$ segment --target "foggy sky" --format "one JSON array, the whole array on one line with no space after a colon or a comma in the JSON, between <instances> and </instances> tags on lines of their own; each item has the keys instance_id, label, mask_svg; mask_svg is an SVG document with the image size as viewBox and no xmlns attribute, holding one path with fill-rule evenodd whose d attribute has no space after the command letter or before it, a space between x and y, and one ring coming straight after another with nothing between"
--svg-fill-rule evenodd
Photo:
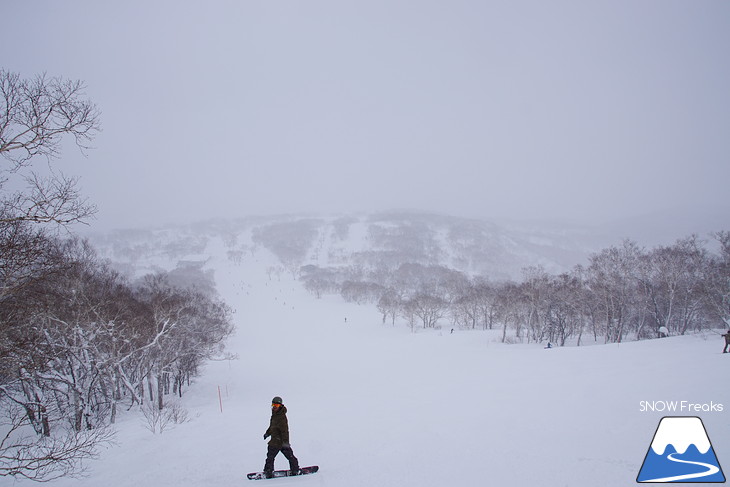
<instances>
[{"instance_id":1,"label":"foggy sky","mask_svg":"<svg viewBox=\"0 0 730 487\"><path fill-rule=\"evenodd\" d=\"M700 213L710 208L730 211L730 2L718 0L499 1L310 0L122 2L28 0L0 5L0 66L29 78L39 73L86 81L88 96L100 107L103 130L85 156L70 146L56 164L67 174L80 176L83 191L99 208L97 227L123 227L207 218L294 212L342 212L404 208L483 218L608 220L679 208Z\"/></svg>"}]
</instances>

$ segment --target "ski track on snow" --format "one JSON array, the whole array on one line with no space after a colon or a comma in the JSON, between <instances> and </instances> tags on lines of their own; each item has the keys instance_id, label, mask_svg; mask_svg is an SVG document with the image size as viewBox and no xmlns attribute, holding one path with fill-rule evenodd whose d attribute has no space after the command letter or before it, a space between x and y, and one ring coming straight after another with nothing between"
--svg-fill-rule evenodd
<instances>
[{"instance_id":1,"label":"ski track on snow","mask_svg":"<svg viewBox=\"0 0 730 487\"><path fill-rule=\"evenodd\" d=\"M674 462L688 464L696 465L708 468L707 471L698 473L653 479L642 481L642 483L663 482L673 482L682 480L686 480L710 476L720 471L718 467L707 463L684 460L676 458L672 456L678 453L673 453L667 456L667 459Z\"/></svg>"}]
</instances>

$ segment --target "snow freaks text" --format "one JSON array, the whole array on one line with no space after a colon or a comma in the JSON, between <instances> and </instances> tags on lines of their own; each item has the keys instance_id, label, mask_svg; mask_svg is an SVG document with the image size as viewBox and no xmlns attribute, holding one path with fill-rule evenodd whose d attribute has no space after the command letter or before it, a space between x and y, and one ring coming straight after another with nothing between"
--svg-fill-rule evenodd
<instances>
[{"instance_id":1,"label":"snow freaks text","mask_svg":"<svg viewBox=\"0 0 730 487\"><path fill-rule=\"evenodd\" d=\"M660 400L658 401L639 401L639 412L659 412L682 413L688 413L686 414L705 412L723 412L724 409L723 404L714 402L704 403L696 403L684 400L679 401L675 400L671 401Z\"/></svg>"}]
</instances>

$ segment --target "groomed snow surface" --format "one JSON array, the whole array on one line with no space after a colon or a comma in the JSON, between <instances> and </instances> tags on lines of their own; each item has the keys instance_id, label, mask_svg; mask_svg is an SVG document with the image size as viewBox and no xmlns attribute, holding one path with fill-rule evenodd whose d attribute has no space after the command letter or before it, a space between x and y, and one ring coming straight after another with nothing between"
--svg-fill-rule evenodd
<instances>
[{"instance_id":1,"label":"groomed snow surface","mask_svg":"<svg viewBox=\"0 0 730 487\"><path fill-rule=\"evenodd\" d=\"M157 436L146 430L138 410L127 411L118 422L117 446L103 451L100 459L88 463L87 478L54 480L52 487L106 487L309 486L355 487L360 486L632 486L661 417L681 413L640 412L640 401L682 401L724 404L723 412L685 413L702 417L721 465L730 465L730 437L728 427L730 355L721 355L721 336L691 336L622 344L543 349L543 344L501 345L496 332L456 331L451 334L445 319L444 330L414 333L403 326L383 325L374 306L355 306L333 295L317 300L287 273L269 279L267 268L277 264L272 256L262 250L237 265L217 256L211 260L222 296L236 311L237 334L229 340L228 351L239 355L237 360L210 362L182 400L191 420ZM270 399L281 395L288 409L292 446L302 465L320 465L319 473L308 476L249 482L244 474L262 469L267 447L263 438L270 416ZM0 477L1 485L33 485ZM276 468L287 468L286 460L279 454ZM210 250L213 255L225 256L222 248Z\"/></svg>"}]
</instances>

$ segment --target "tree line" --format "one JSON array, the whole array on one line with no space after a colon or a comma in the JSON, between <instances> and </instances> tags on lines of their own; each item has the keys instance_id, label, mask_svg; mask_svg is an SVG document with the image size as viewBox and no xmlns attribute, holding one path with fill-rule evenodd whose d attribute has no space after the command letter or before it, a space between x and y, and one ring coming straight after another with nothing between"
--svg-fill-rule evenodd
<instances>
[{"instance_id":1,"label":"tree line","mask_svg":"<svg viewBox=\"0 0 730 487\"><path fill-rule=\"evenodd\" d=\"M105 427L115 422L120 409L146 405L161 411L166 407L165 397L180 396L204 360L219 352L225 339L232 331L229 308L206 289L177 287L166 272L151 274L136 282L129 282L98 257L87 241L71 240L45 242L31 263L16 266L12 276L4 276L0 312L0 402L8 429L1 449L6 462L0 461L0 473L34 477L37 464L24 462L17 436L23 426L30 426L36 434L21 441L22 448L36 448L38 437L49 438L58 433L105 432Z\"/></svg>"},{"instance_id":2,"label":"tree line","mask_svg":"<svg viewBox=\"0 0 730 487\"><path fill-rule=\"evenodd\" d=\"M372 269L358 267L336 268L303 267L300 272L306 288L317 296L327 293L340 293L346 301L376 305L384 320L394 324L400 318L413 329L439 327L444 323L464 329L501 329L501 341L551 342L563 346L571 339L579 345L587 340L619 343L626 339L646 339L666 334L681 335L695 331L730 327L730 231L713 233L716 251L709 251L708 243L695 236L680 239L673 244L646 250L630 239L591 255L587 264L576 266L568 272L552 276L539 266L523 269L523 282L493 282L482 276L473 277L447 267L405 263L393 268L384 266Z\"/></svg>"},{"instance_id":3,"label":"tree line","mask_svg":"<svg viewBox=\"0 0 730 487\"><path fill-rule=\"evenodd\" d=\"M0 159L6 163L0 165L0 477L12 476L41 481L80 473L81 461L96 456L99 446L109 441L119 410L143 405L153 413L165 410L167 398L181 394L203 361L219 351L224 339L231 333L230 309L218 299L204 272L197 277L160 272L131 283L99 258L89 243L70 236L71 225L88 222L97 209L79 193L77 179L60 174L51 164L60 153L63 138L72 138L81 150L86 149L100 129L98 108L84 97L84 83L43 75L28 79L0 68ZM35 158L46 159L45 176L32 170ZM200 287L181 284L184 280L200 283Z\"/></svg>"}]
</instances>

